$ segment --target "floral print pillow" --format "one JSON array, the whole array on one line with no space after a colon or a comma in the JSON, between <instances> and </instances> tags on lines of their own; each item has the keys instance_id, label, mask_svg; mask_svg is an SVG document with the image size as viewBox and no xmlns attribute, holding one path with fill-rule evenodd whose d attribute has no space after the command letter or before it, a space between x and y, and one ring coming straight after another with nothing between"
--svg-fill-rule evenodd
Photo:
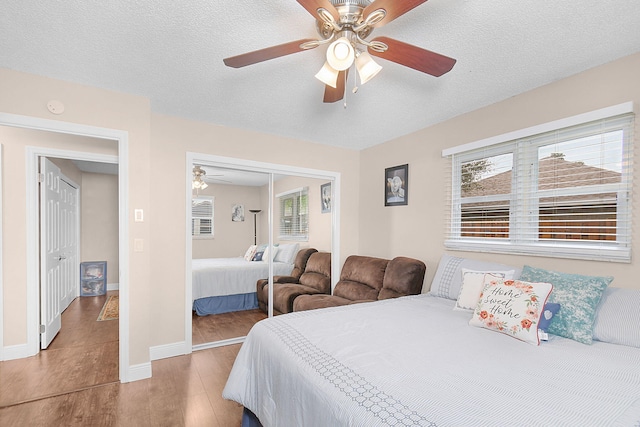
<instances>
[{"instance_id":1,"label":"floral print pillow","mask_svg":"<svg viewBox=\"0 0 640 427\"><path fill-rule=\"evenodd\" d=\"M485 284L472 318L469 322L470 325L484 328L503 333L532 344L539 345L538 330L541 315L546 301L553 288L550 283L534 283L517 280L495 279Z\"/></svg>"}]
</instances>

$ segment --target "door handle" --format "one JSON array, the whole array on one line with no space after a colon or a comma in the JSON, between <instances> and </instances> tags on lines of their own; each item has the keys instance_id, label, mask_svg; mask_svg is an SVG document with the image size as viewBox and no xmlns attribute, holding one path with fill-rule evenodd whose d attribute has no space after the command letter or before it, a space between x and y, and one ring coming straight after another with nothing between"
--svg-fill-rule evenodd
<instances>
[{"instance_id":1,"label":"door handle","mask_svg":"<svg viewBox=\"0 0 640 427\"><path fill-rule=\"evenodd\" d=\"M66 258L66 256L62 255L58 256L57 259L58 261L65 260Z\"/></svg>"}]
</instances>

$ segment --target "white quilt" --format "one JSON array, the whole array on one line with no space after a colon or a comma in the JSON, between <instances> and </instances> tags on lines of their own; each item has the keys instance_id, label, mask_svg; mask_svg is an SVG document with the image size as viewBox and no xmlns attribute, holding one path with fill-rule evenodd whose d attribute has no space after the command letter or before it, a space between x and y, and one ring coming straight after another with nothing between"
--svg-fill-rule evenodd
<instances>
[{"instance_id":1,"label":"white quilt","mask_svg":"<svg viewBox=\"0 0 640 427\"><path fill-rule=\"evenodd\" d=\"M265 427L311 426L474 426L640 426L640 349L598 342L590 346L555 336L550 341L534 346L496 332L469 326L470 313L452 310L454 301L425 295L282 315L260 322L253 327L239 353L223 393L224 397L240 403L255 413Z\"/></svg>"},{"instance_id":2,"label":"white quilt","mask_svg":"<svg viewBox=\"0 0 640 427\"><path fill-rule=\"evenodd\" d=\"M256 292L256 282L260 279L267 278L269 271L269 263L259 261L247 261L242 257L234 258L193 259L192 264L192 300L206 297L242 294ZM293 264L273 262L273 275L289 275L293 268Z\"/></svg>"}]
</instances>

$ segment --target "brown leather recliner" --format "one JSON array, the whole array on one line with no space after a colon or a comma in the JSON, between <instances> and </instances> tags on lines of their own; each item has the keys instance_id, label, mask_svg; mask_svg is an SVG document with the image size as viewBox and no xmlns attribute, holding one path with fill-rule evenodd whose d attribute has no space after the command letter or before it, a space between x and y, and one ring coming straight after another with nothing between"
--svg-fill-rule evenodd
<instances>
[{"instance_id":1,"label":"brown leather recliner","mask_svg":"<svg viewBox=\"0 0 640 427\"><path fill-rule=\"evenodd\" d=\"M281 275L273 277L273 283L297 283L304 271L309 258L312 254L318 252L316 248L305 248L300 250L299 250L294 261L294 267L289 275ZM268 279L261 279L257 281L257 295L259 308L266 313L267 311L267 297L263 297L263 288L269 283Z\"/></svg>"},{"instance_id":2,"label":"brown leather recliner","mask_svg":"<svg viewBox=\"0 0 640 427\"><path fill-rule=\"evenodd\" d=\"M277 283L274 279L273 296L273 310L274 314L282 314L292 312L295 299L302 295L317 294L329 294L331 291L331 253L316 251L309 256L304 271L297 281L290 281L286 278L279 278ZM268 280L262 279L257 284L258 288L257 293L259 305L264 312L268 312L268 308L267 304L269 291Z\"/></svg>"},{"instance_id":3,"label":"brown leather recliner","mask_svg":"<svg viewBox=\"0 0 640 427\"><path fill-rule=\"evenodd\" d=\"M391 260L379 258L353 255L347 258L341 272L341 277L334 290L333 295L301 295L295 299L293 307L295 311L299 311L374 301L403 296L417 294L421 292L426 271L426 265L420 260L404 257L397 257Z\"/></svg>"}]
</instances>

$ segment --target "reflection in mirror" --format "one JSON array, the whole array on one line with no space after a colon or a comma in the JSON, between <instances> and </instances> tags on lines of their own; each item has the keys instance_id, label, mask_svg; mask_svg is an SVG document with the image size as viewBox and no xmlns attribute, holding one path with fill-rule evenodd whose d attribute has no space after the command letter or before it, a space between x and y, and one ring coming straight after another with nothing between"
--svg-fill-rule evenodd
<instances>
[{"instance_id":1,"label":"reflection in mirror","mask_svg":"<svg viewBox=\"0 0 640 427\"><path fill-rule=\"evenodd\" d=\"M326 284L322 289L306 291L330 293L332 226L331 201L331 180L253 171L233 167L227 168L198 161L192 165L191 229L192 239L192 344L195 350L226 342L231 343L247 335L253 324L269 316L271 306L277 306L273 313L278 314L291 311L291 307L279 308L278 304L268 304L273 292L269 287L270 259L274 278L304 274L305 265L295 264L299 253L323 252L316 264L327 277ZM268 183L273 174L273 189ZM291 296L304 287L298 286Z\"/></svg>"}]
</instances>

